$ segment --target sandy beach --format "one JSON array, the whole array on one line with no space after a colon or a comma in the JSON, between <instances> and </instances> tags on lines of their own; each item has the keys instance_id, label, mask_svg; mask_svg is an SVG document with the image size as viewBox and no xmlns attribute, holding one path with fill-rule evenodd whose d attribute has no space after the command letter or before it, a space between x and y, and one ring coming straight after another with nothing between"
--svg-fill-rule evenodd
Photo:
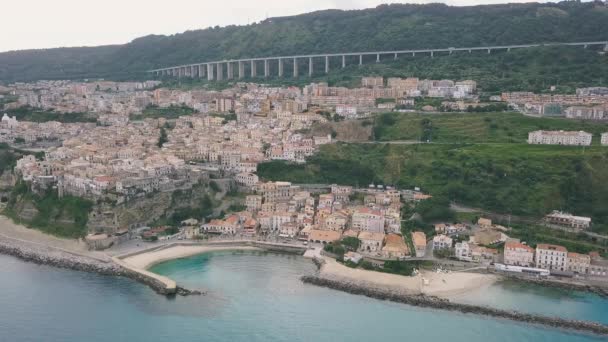
<instances>
[{"instance_id":1,"label":"sandy beach","mask_svg":"<svg viewBox=\"0 0 608 342\"><path fill-rule=\"evenodd\" d=\"M423 294L447 298L472 291L490 285L499 280L498 276L493 275L461 272L443 273L439 273L424 271L419 275L412 277L403 276L359 269L353 269L345 266L330 258L325 258L325 263L320 270L320 276L329 279L348 282L372 288L381 289L386 289L404 294Z\"/></svg>"},{"instance_id":2,"label":"sandy beach","mask_svg":"<svg viewBox=\"0 0 608 342\"><path fill-rule=\"evenodd\" d=\"M124 258L122 260L133 267L144 270L149 268L156 264L175 259L183 258L207 252L230 250L262 250L258 248L246 246L212 246L194 245L190 246L176 245L164 249L147 252Z\"/></svg>"}]
</instances>

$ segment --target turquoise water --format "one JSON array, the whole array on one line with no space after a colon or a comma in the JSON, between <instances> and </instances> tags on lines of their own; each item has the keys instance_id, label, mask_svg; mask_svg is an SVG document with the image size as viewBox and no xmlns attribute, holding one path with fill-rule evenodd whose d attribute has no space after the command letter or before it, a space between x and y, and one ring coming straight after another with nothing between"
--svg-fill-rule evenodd
<instances>
[{"instance_id":1,"label":"turquoise water","mask_svg":"<svg viewBox=\"0 0 608 342\"><path fill-rule=\"evenodd\" d=\"M46 341L50 342L103 341L168 341L175 342L198 341L367 341L407 340L468 342L487 341L601 341L605 339L463 314L428 310L380 301L304 284L298 280L299 275L315 272L313 265L301 257L250 252L219 252L165 263L155 267L154 271L170 276L192 288L204 288L210 292L207 296L168 299L157 295L148 288L130 280L51 268L22 262L10 257L0 256L0 341Z\"/></svg>"},{"instance_id":2,"label":"turquoise water","mask_svg":"<svg viewBox=\"0 0 608 342\"><path fill-rule=\"evenodd\" d=\"M572 319L595 321L608 324L608 299L591 293L535 286L531 284L507 280L467 295L453 298L454 301L495 307L510 310L556 316Z\"/></svg>"}]
</instances>

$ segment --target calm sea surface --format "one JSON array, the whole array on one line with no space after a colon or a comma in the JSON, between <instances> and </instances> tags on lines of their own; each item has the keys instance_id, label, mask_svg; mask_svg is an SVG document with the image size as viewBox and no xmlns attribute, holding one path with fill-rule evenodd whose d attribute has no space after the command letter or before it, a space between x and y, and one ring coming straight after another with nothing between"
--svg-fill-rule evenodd
<instances>
[{"instance_id":1,"label":"calm sea surface","mask_svg":"<svg viewBox=\"0 0 608 342\"><path fill-rule=\"evenodd\" d=\"M52 268L23 262L8 256L0 256L0 341L72 342L93 341L302 341L467 341L605 341L601 338L470 315L422 309L376 300L303 284L298 279L300 275L314 273L316 269L309 260L296 256L256 252L216 252L164 263L154 267L153 271L173 278L187 287L209 290L207 296L166 298L131 280ZM593 310L596 306L588 304L591 299L574 294L568 298L534 291L525 292L525 299L516 299L515 289L493 287L483 290L483 296L499 293L501 300L496 302L505 308L523 302L528 310L543 311L540 306L546 305L546 313L572 315L583 314L585 319L606 320L606 308ZM574 306L586 309L569 309Z\"/></svg>"}]
</instances>

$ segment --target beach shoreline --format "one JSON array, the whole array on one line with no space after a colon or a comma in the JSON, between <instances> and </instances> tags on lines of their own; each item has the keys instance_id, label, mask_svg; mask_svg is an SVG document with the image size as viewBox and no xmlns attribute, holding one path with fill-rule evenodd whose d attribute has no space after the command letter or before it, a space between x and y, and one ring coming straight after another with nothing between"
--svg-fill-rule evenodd
<instances>
[{"instance_id":1,"label":"beach shoreline","mask_svg":"<svg viewBox=\"0 0 608 342\"><path fill-rule=\"evenodd\" d=\"M426 295L450 299L461 294L473 292L481 288L491 286L502 279L500 275L463 272L438 273L424 270L415 276L405 276L351 268L341 264L333 259L324 257L319 270L319 278L343 282L378 290L384 290L407 295Z\"/></svg>"},{"instance_id":2,"label":"beach shoreline","mask_svg":"<svg viewBox=\"0 0 608 342\"><path fill-rule=\"evenodd\" d=\"M144 270L148 270L158 264L169 261L179 259L186 258L206 253L221 251L228 251L232 250L237 251L261 251L262 249L257 247L241 245L227 246L197 245L184 245L177 244L173 245L170 245L165 248L146 251L142 251L134 255L130 255L121 259L125 262L134 267Z\"/></svg>"}]
</instances>

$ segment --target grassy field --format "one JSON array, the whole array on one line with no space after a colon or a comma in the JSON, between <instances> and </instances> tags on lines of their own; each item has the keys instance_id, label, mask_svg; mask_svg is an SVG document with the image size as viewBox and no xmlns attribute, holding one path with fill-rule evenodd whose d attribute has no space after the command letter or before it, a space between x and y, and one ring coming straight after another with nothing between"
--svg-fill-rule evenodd
<instances>
[{"instance_id":1,"label":"grassy field","mask_svg":"<svg viewBox=\"0 0 608 342\"><path fill-rule=\"evenodd\" d=\"M502 144L428 144L406 145L374 144L340 144L324 145L318 154L310 158L304 166L275 161L259 165L258 173L263 179L284 180L300 183L335 183L365 186L370 183L396 185L402 188L420 187L425 191L437 196L445 196L456 202L490 211L535 217L540 217L554 209L567 210L579 215L593 216L596 231L608 230L608 177L608 148L596 146L584 148L580 147L548 146L506 143Z\"/></svg>"},{"instance_id":2,"label":"grassy field","mask_svg":"<svg viewBox=\"0 0 608 342\"><path fill-rule=\"evenodd\" d=\"M594 134L594 143L599 144L599 135L604 132L608 132L608 123L600 122L572 120L561 118L539 118L524 116L518 113L478 113L450 114L385 113L375 119L374 136L377 141L406 140L420 140L445 143L526 143L528 132L536 130L583 130Z\"/></svg>"},{"instance_id":3,"label":"grassy field","mask_svg":"<svg viewBox=\"0 0 608 342\"><path fill-rule=\"evenodd\" d=\"M155 119L160 118L172 119L176 119L181 116L191 115L195 112L192 108L185 106L172 106L165 108L154 106L150 106L143 110L141 114L130 114L130 120L142 120L147 118L151 118Z\"/></svg>"}]
</instances>

